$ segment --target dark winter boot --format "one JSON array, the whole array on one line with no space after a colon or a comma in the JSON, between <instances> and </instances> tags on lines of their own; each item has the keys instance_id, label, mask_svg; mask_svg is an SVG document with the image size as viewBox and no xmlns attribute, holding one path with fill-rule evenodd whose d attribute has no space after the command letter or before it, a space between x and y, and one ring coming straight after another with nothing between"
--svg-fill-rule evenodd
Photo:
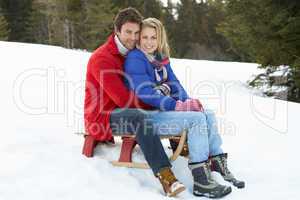
<instances>
[{"instance_id":1,"label":"dark winter boot","mask_svg":"<svg viewBox=\"0 0 300 200\"><path fill-rule=\"evenodd\" d=\"M189 167L192 173L194 180L193 194L196 196L205 196L209 198L220 198L227 195L228 194L232 191L230 186L224 186L216 182L212 177L209 165L208 165L207 161L199 163L189 164Z\"/></svg>"},{"instance_id":2,"label":"dark winter boot","mask_svg":"<svg viewBox=\"0 0 300 200\"><path fill-rule=\"evenodd\" d=\"M157 175L157 176L159 179L167 196L172 197L176 196L176 195L185 190L185 188L183 184L178 181L169 167L168 167L161 169Z\"/></svg>"},{"instance_id":3,"label":"dark winter boot","mask_svg":"<svg viewBox=\"0 0 300 200\"><path fill-rule=\"evenodd\" d=\"M238 188L244 188L245 186L245 182L237 180L229 170L227 166L227 153L223 153L225 154L222 154L210 157L210 166L212 171L215 171L220 173L226 181L230 182L235 186Z\"/></svg>"}]
</instances>

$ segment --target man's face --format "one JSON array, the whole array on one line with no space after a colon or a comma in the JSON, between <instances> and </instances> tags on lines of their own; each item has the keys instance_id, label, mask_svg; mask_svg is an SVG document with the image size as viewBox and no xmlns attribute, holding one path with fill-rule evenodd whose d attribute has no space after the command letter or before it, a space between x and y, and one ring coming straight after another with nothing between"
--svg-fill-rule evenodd
<instances>
[{"instance_id":1,"label":"man's face","mask_svg":"<svg viewBox=\"0 0 300 200\"><path fill-rule=\"evenodd\" d=\"M126 48L130 50L134 48L139 39L140 27L140 25L136 23L126 22L127 23L123 24L120 31L116 31L116 33L121 42Z\"/></svg>"}]
</instances>

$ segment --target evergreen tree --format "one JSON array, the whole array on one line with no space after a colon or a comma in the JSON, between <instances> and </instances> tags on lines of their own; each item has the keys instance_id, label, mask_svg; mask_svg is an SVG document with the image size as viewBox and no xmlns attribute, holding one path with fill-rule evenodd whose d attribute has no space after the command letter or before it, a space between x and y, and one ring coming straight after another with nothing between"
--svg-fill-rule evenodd
<instances>
[{"instance_id":1,"label":"evergreen tree","mask_svg":"<svg viewBox=\"0 0 300 200\"><path fill-rule=\"evenodd\" d=\"M214 60L232 60L239 61L240 59L239 55L233 51L230 47L230 43L229 42L218 30L218 25L223 22L224 22L225 18L225 5L223 0L206 0L205 4L203 5L205 10L206 10L204 18L206 18L207 23L203 23L201 24L206 24L205 28L202 28L203 31L206 32L207 38L206 37L207 42L206 45L210 48L214 55Z\"/></svg>"},{"instance_id":2,"label":"evergreen tree","mask_svg":"<svg viewBox=\"0 0 300 200\"><path fill-rule=\"evenodd\" d=\"M177 4L177 14L178 16L176 22L175 34L174 36L177 55L180 57L198 59L221 60L231 60L232 55L226 51L228 51L229 45L225 37L217 32L216 28L219 23L224 20L223 14L224 12L223 8L223 4L221 0L202 1L188 0L181 0L180 4Z\"/></svg>"},{"instance_id":3,"label":"evergreen tree","mask_svg":"<svg viewBox=\"0 0 300 200\"><path fill-rule=\"evenodd\" d=\"M86 17L84 21L84 33L82 36L82 44L85 44L86 48L90 49L90 50L94 49L106 41L107 37L113 32L113 21L118 9L114 7L110 0L104 0L100 2L96 0L88 0L85 8L86 10Z\"/></svg>"},{"instance_id":4,"label":"evergreen tree","mask_svg":"<svg viewBox=\"0 0 300 200\"><path fill-rule=\"evenodd\" d=\"M199 27L195 27L194 23L197 21L197 17L194 11L194 9L196 5L196 1L194 0L181 0L181 3L177 3L177 11L176 30L175 28L176 35L174 35L174 38L177 52L179 57L191 58L193 57L192 53L194 52L193 46L195 43L195 30Z\"/></svg>"},{"instance_id":5,"label":"evergreen tree","mask_svg":"<svg viewBox=\"0 0 300 200\"><path fill-rule=\"evenodd\" d=\"M112 4L116 7L120 9L122 9L128 7L133 7L137 9L140 9L142 7L143 1L139 0L111 0Z\"/></svg>"},{"instance_id":6,"label":"evergreen tree","mask_svg":"<svg viewBox=\"0 0 300 200\"><path fill-rule=\"evenodd\" d=\"M48 20L46 9L47 9L46 2L44 2L40 0L33 0L30 15L28 21L27 30L28 34L29 32L30 38L29 42L36 43L45 44L49 44L49 39Z\"/></svg>"},{"instance_id":7,"label":"evergreen tree","mask_svg":"<svg viewBox=\"0 0 300 200\"><path fill-rule=\"evenodd\" d=\"M176 21L174 17L175 7L171 0L168 0L167 5L162 11L162 21L165 27L168 38L168 40L171 52L171 56L176 57L177 57L177 53L176 49L175 38L176 32L175 34L176 25Z\"/></svg>"},{"instance_id":8,"label":"evergreen tree","mask_svg":"<svg viewBox=\"0 0 300 200\"><path fill-rule=\"evenodd\" d=\"M150 17L154 17L160 19L161 19L162 15L162 8L163 8L162 4L160 0L148 0L143 2L141 10L142 15L146 18Z\"/></svg>"},{"instance_id":9,"label":"evergreen tree","mask_svg":"<svg viewBox=\"0 0 300 200\"><path fill-rule=\"evenodd\" d=\"M55 45L63 46L67 48L79 48L93 50L107 39L107 36L113 31L112 26L113 18L116 13L116 9L112 8L111 0L96 1L98 0L34 0L33 3L30 19L30 24L29 29L32 35L33 42L44 43Z\"/></svg>"},{"instance_id":10,"label":"evergreen tree","mask_svg":"<svg viewBox=\"0 0 300 200\"><path fill-rule=\"evenodd\" d=\"M9 31L8 28L8 24L4 16L0 13L0 40L4 40L4 41L8 40Z\"/></svg>"},{"instance_id":11,"label":"evergreen tree","mask_svg":"<svg viewBox=\"0 0 300 200\"><path fill-rule=\"evenodd\" d=\"M223 33L231 42L233 46L236 50L249 55L252 61L258 62L264 67L271 67L275 68L281 65L289 65L291 68L291 73L290 75L292 80L289 84L289 100L300 101L300 76L299 72L300 66L300 14L300 5L299 1L287 0L267 0L263 1L255 0L245 0L241 1L235 0L226 0L226 7L227 15L226 20L220 27L220 29Z\"/></svg>"},{"instance_id":12,"label":"evergreen tree","mask_svg":"<svg viewBox=\"0 0 300 200\"><path fill-rule=\"evenodd\" d=\"M156 18L161 19L162 15L162 8L163 8L162 4L160 0L149 0L145 1L137 0L111 0L112 4L118 9L122 9L128 7L133 7L137 9L145 18L151 17L155 17Z\"/></svg>"},{"instance_id":13,"label":"evergreen tree","mask_svg":"<svg viewBox=\"0 0 300 200\"><path fill-rule=\"evenodd\" d=\"M11 41L19 41L26 42L29 40L29 36L27 31L26 30L27 22L30 15L30 10L32 2L32 0L25 0L21 1L17 0L1 0L0 3L0 7L1 7L8 24L8 27L10 31L8 36L8 40Z\"/></svg>"}]
</instances>

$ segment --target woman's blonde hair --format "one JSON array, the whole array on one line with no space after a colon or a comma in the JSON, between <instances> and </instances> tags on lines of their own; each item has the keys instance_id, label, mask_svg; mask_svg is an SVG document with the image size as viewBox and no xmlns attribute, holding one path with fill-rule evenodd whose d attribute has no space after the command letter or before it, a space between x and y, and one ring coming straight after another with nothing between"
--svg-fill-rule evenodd
<instances>
[{"instance_id":1,"label":"woman's blonde hair","mask_svg":"<svg viewBox=\"0 0 300 200\"><path fill-rule=\"evenodd\" d=\"M142 21L142 29L146 27L154 28L156 31L158 43L158 48L157 50L158 52L166 57L170 57L170 51L168 43L167 36L165 29L163 25L158 19L154 18L147 18Z\"/></svg>"}]
</instances>

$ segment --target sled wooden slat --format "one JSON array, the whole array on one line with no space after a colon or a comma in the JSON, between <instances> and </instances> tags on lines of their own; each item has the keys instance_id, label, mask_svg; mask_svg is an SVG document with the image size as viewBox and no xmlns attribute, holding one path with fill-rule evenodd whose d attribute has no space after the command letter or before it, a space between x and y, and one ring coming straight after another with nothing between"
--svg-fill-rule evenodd
<instances>
[{"instance_id":1,"label":"sled wooden slat","mask_svg":"<svg viewBox=\"0 0 300 200\"><path fill-rule=\"evenodd\" d=\"M114 135L114 137L118 137L118 136L122 137L122 143L119 160L117 161L110 161L111 164L115 166L122 167L135 168L144 169L148 169L150 168L148 164L147 163L143 163L133 162L132 160L132 156L133 150L137 143L135 139L135 135L129 134L121 135ZM175 161L181 153L185 143L187 135L186 131L183 131L181 135L175 136L160 136L161 139L176 139L180 138L179 143L176 150L175 151L169 158L171 162ZM94 140L91 136L87 135L85 135L85 140L82 153L86 156L89 157L93 157L93 152L98 142Z\"/></svg>"},{"instance_id":2,"label":"sled wooden slat","mask_svg":"<svg viewBox=\"0 0 300 200\"><path fill-rule=\"evenodd\" d=\"M178 157L182 151L186 140L187 134L185 130L184 130L181 136L180 135L180 140L176 150L173 155L168 159L171 161L175 161Z\"/></svg>"},{"instance_id":3,"label":"sled wooden slat","mask_svg":"<svg viewBox=\"0 0 300 200\"><path fill-rule=\"evenodd\" d=\"M110 161L112 165L120 167L134 168L143 169L150 169L149 165L146 163L129 162L124 162L114 161Z\"/></svg>"}]
</instances>

